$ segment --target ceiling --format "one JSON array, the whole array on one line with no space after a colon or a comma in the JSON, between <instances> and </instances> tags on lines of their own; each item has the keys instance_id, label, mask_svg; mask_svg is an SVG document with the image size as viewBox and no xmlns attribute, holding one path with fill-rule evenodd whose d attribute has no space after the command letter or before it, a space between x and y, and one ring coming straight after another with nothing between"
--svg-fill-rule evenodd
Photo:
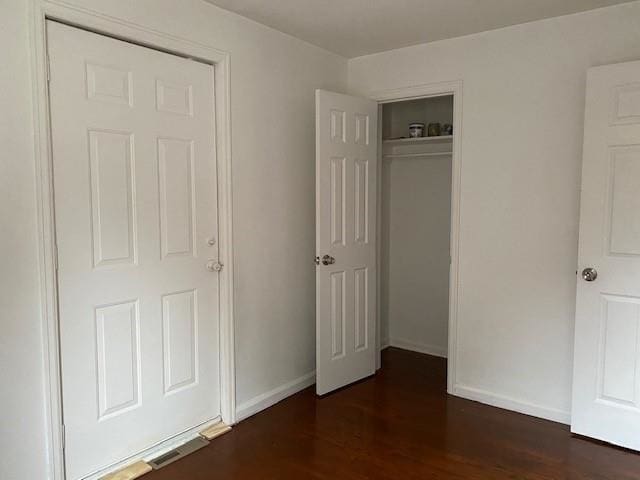
<instances>
[{"instance_id":1,"label":"ceiling","mask_svg":"<svg viewBox=\"0 0 640 480\"><path fill-rule=\"evenodd\" d=\"M628 2L630 0L205 0L211 3L341 55L349 58L412 45L465 35L512 25Z\"/></svg>"}]
</instances>

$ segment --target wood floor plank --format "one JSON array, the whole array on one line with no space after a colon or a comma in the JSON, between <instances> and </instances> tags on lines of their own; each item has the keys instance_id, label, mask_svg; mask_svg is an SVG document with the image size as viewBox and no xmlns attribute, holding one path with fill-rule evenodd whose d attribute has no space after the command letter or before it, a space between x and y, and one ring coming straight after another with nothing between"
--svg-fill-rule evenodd
<instances>
[{"instance_id":1,"label":"wood floor plank","mask_svg":"<svg viewBox=\"0 0 640 480\"><path fill-rule=\"evenodd\" d=\"M421 479L462 480L640 480L640 454L572 436L567 426L446 395L446 360L392 348L383 351L383 367L375 376L322 398L316 398L313 388L307 389L244 421L206 447L173 464L144 476L149 480L275 479L362 480Z\"/></svg>"}]
</instances>

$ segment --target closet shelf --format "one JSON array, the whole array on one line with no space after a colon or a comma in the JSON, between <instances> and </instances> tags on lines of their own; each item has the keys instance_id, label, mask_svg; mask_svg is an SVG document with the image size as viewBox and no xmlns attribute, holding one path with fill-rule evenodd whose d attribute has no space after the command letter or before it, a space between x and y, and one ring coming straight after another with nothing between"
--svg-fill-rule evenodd
<instances>
[{"instance_id":1,"label":"closet shelf","mask_svg":"<svg viewBox=\"0 0 640 480\"><path fill-rule=\"evenodd\" d=\"M436 143L447 143L452 142L453 135L445 135L441 136L422 137L412 138L383 139L383 145L406 145L413 144Z\"/></svg>"},{"instance_id":2,"label":"closet shelf","mask_svg":"<svg viewBox=\"0 0 640 480\"><path fill-rule=\"evenodd\" d=\"M397 154L383 154L383 158L411 158L428 157L441 156L452 155L452 151L446 151L444 152L437 152L419 153Z\"/></svg>"}]
</instances>

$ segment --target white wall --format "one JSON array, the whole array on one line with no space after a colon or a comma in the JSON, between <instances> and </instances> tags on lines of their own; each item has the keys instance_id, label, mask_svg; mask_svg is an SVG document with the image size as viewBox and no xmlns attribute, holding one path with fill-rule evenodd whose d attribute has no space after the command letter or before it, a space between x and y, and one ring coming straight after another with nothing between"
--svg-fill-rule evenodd
<instances>
[{"instance_id":1,"label":"white wall","mask_svg":"<svg viewBox=\"0 0 640 480\"><path fill-rule=\"evenodd\" d=\"M381 343L440 356L446 356L448 319L450 212L451 184L451 155L444 156L385 160L383 164L383 218L384 240L389 244L383 245L382 268L384 274L381 304L382 310L382 333L388 333L387 339L383 336ZM449 144L438 147L440 151L450 148Z\"/></svg>"},{"instance_id":2,"label":"white wall","mask_svg":"<svg viewBox=\"0 0 640 480\"><path fill-rule=\"evenodd\" d=\"M340 91L346 89L346 61L340 57L198 0L109 0L74 0L68 2L231 52L231 91L234 206L237 398L239 406L257 396L304 376L315 369L315 274L312 260L314 253L314 88L324 88ZM31 108L31 91L27 1L1 0L0 5L0 41L3 46L0 83L2 156L0 160L2 234L0 238L1 264L0 285L1 333L0 337L1 383L0 479L46 479L42 323L38 274L35 184Z\"/></svg>"},{"instance_id":3,"label":"white wall","mask_svg":"<svg viewBox=\"0 0 640 480\"><path fill-rule=\"evenodd\" d=\"M460 281L457 390L460 394L546 417L567 421L570 403L583 112L586 69L590 66L640 59L640 2L629 4L356 58L349 62L350 90L363 94L367 92L442 81L463 79L462 178L460 251Z\"/></svg>"}]
</instances>

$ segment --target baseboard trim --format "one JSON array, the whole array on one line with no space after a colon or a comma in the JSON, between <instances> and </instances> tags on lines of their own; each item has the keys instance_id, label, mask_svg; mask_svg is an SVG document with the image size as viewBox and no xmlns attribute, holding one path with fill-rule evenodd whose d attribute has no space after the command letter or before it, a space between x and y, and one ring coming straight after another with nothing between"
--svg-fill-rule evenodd
<instances>
[{"instance_id":1,"label":"baseboard trim","mask_svg":"<svg viewBox=\"0 0 640 480\"><path fill-rule=\"evenodd\" d=\"M453 395L508 410L564 424L570 424L571 416L570 412L560 410L543 406L520 400L507 396L459 384L453 386Z\"/></svg>"},{"instance_id":2,"label":"baseboard trim","mask_svg":"<svg viewBox=\"0 0 640 480\"><path fill-rule=\"evenodd\" d=\"M292 381L279 386L267 392L257 396L239 405L236 410L236 422L241 421L257 413L274 405L284 399L314 384L316 375L314 370Z\"/></svg>"},{"instance_id":3,"label":"baseboard trim","mask_svg":"<svg viewBox=\"0 0 640 480\"><path fill-rule=\"evenodd\" d=\"M413 342L407 340L396 338L390 339L388 344L389 346L421 353L439 357L443 358L447 358L447 346L443 347L434 345L425 344Z\"/></svg>"}]
</instances>

